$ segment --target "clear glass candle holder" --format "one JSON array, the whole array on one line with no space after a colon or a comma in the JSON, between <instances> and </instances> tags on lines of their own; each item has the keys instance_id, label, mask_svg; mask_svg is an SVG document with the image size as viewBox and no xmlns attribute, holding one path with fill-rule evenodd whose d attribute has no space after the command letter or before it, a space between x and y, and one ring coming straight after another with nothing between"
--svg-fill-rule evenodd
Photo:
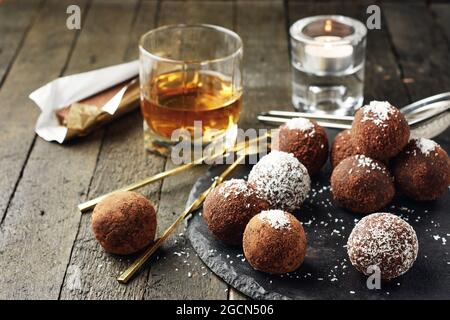
<instances>
[{"instance_id":1,"label":"clear glass candle holder","mask_svg":"<svg viewBox=\"0 0 450 320\"><path fill-rule=\"evenodd\" d=\"M363 101L364 70L367 29L362 22L351 18L337 15L323 15L304 18L294 23L290 28L291 50L291 62L293 73L292 88L293 86L292 100L294 107L299 111L317 113L327 113L339 115L353 114L356 108L362 105Z\"/></svg>"},{"instance_id":2,"label":"clear glass candle holder","mask_svg":"<svg viewBox=\"0 0 450 320\"><path fill-rule=\"evenodd\" d=\"M242 92L242 59L243 51L241 38L233 31L218 26L202 24L193 25L169 25L152 30L142 36L139 47L140 55L140 85L141 109L144 120L144 143L147 150L169 156L172 147L180 142L203 146L227 135L230 131L235 130L241 110Z\"/></svg>"}]
</instances>

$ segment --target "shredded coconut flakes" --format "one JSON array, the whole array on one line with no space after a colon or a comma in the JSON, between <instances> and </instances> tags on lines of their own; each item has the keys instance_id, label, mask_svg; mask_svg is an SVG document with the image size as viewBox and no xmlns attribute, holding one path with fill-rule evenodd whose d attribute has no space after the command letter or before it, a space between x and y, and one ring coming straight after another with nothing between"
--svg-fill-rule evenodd
<instances>
[{"instance_id":1,"label":"shredded coconut flakes","mask_svg":"<svg viewBox=\"0 0 450 320\"><path fill-rule=\"evenodd\" d=\"M361 120L362 122L367 121L371 121L378 126L385 126L385 123L395 111L395 109L389 102L385 101L384 102L378 101L372 101L367 106L362 107L363 111L363 116Z\"/></svg>"},{"instance_id":2,"label":"shredded coconut flakes","mask_svg":"<svg viewBox=\"0 0 450 320\"><path fill-rule=\"evenodd\" d=\"M437 143L432 140L424 138L417 138L419 139L415 139L415 144L416 146L421 152L423 154L426 156L428 156L431 152L435 151L435 150L438 145Z\"/></svg>"},{"instance_id":3,"label":"shredded coconut flakes","mask_svg":"<svg viewBox=\"0 0 450 320\"><path fill-rule=\"evenodd\" d=\"M269 223L273 228L278 230L283 229L290 229L290 222L289 217L284 211L280 210L266 210L261 212L258 216L261 221Z\"/></svg>"}]
</instances>

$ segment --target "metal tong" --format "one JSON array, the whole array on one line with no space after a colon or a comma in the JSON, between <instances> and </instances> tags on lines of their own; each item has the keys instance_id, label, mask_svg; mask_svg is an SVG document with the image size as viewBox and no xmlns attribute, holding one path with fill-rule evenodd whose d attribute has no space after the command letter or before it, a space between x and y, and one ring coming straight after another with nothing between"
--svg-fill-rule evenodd
<instances>
[{"instance_id":1,"label":"metal tong","mask_svg":"<svg viewBox=\"0 0 450 320\"><path fill-rule=\"evenodd\" d=\"M400 108L401 111L405 116L411 128L411 135L415 137L420 137L431 138L438 135L447 129L450 124L450 92L446 92L425 98ZM349 129L353 120L353 116L344 116L328 114L324 114L271 110L271 111L260 113L257 118L261 121L265 123L278 125L283 123L290 119L300 117L307 118L315 121L320 125L327 128L342 129Z\"/></svg>"}]
</instances>

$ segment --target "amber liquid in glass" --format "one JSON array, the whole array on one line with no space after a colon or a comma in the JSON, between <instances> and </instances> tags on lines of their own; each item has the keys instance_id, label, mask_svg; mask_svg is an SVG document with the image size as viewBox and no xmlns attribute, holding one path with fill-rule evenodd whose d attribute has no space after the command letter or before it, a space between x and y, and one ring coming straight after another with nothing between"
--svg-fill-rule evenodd
<instances>
[{"instance_id":1,"label":"amber liquid in glass","mask_svg":"<svg viewBox=\"0 0 450 320\"><path fill-rule=\"evenodd\" d=\"M194 129L194 121L202 121L203 142L208 142L224 133L232 126L237 123L241 108L242 91L237 92L230 81L213 72L190 71L163 74L154 79L148 88L143 88L144 96L141 100L141 107L144 118L150 129L156 134L167 139L171 138L173 131L181 128L187 130L193 137Z\"/></svg>"}]
</instances>

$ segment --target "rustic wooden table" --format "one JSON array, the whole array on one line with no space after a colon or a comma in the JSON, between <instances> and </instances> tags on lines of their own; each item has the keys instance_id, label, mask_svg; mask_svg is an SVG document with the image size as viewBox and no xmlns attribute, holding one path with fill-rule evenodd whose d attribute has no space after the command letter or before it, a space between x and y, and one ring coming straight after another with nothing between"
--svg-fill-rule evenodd
<instances>
[{"instance_id":1,"label":"rustic wooden table","mask_svg":"<svg viewBox=\"0 0 450 320\"><path fill-rule=\"evenodd\" d=\"M367 20L366 7L375 1L240 1L74 0L6 0L0 6L0 154L0 298L75 299L239 299L244 297L230 288L203 265L183 235L182 226L150 263L129 285L121 285L115 280L117 275L128 266L130 259L107 255L94 239L90 227L90 214L81 215L75 207L78 203L171 167L171 163L160 157L146 153L143 148L142 118L139 112L135 112L85 138L64 146L46 142L36 136L33 130L39 109L27 98L31 91L56 77L93 69L137 58L137 42L140 34L159 25L187 22L200 22L221 25L235 30L242 36L245 47L245 93L244 110L240 124L243 128L261 126L255 119L257 112L276 107L290 109L290 71L287 27L297 19L310 15L336 13ZM381 30L370 31L368 37L365 90L366 100L383 99L400 106L414 100L450 89L450 3L425 1L391 2L381 3L383 21ZM193 182L208 169L204 166L139 190L158 205L159 231L168 226L184 206ZM78 32L66 29L66 7L75 3L82 9L82 28ZM449 139L449 130L437 139Z\"/></svg>"}]
</instances>

